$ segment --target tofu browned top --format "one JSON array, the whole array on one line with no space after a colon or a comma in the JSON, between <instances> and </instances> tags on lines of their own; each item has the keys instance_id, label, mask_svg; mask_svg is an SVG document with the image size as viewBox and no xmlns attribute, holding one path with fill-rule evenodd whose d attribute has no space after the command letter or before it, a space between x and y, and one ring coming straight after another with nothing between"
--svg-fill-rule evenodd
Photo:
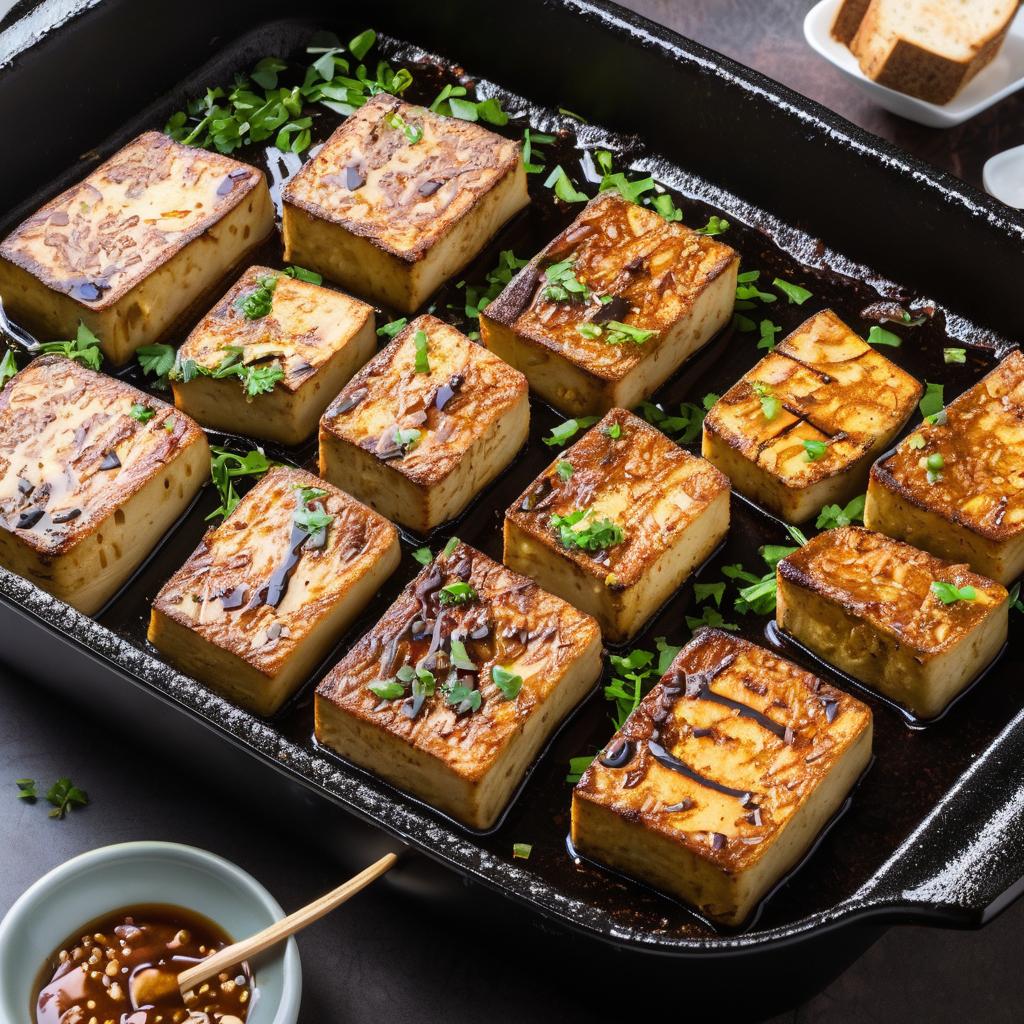
<instances>
[{"instance_id":1,"label":"tofu browned top","mask_svg":"<svg viewBox=\"0 0 1024 1024\"><path fill-rule=\"evenodd\" d=\"M214 370L229 356L232 348L242 348L241 362L246 365L276 361L285 374L279 385L294 392L332 358L374 314L372 306L339 292L297 279L263 266L249 268L214 308L196 326L180 349L179 364L191 359L206 369ZM250 320L240 306L261 287L269 289L272 298L269 313Z\"/></svg>"},{"instance_id":2,"label":"tofu browned top","mask_svg":"<svg viewBox=\"0 0 1024 1024\"><path fill-rule=\"evenodd\" d=\"M740 379L715 405L704 420L705 430L716 435L755 463L793 487L805 487L841 472L892 434L909 417L923 390L919 382L873 349L829 309L810 317ZM824 453L812 461L805 456L804 439L827 442Z\"/></svg>"},{"instance_id":3,"label":"tofu browned top","mask_svg":"<svg viewBox=\"0 0 1024 1024\"><path fill-rule=\"evenodd\" d=\"M436 757L459 775L472 780L481 779L530 717L548 701L571 664L601 637L595 620L467 545L459 544L450 554L440 554L404 590L379 623L343 659L318 686L318 697ZM429 693L417 696L413 681L404 682L402 695L385 701L368 688L372 684L400 680L418 668L430 674ZM521 679L521 687L510 700L493 679L496 665ZM468 596L450 604L446 586ZM465 703L453 687L465 687ZM467 661L452 644L461 642Z\"/></svg>"},{"instance_id":4,"label":"tofu browned top","mask_svg":"<svg viewBox=\"0 0 1024 1024\"><path fill-rule=\"evenodd\" d=\"M59 195L23 222L0 244L0 255L34 275L44 283L97 311L107 308L241 202L263 179L262 171L220 154L186 147L158 132L146 132L125 146L76 185Z\"/></svg>"},{"instance_id":5,"label":"tofu browned top","mask_svg":"<svg viewBox=\"0 0 1024 1024\"><path fill-rule=\"evenodd\" d=\"M528 392L528 383L522 374L445 323L426 314L414 320L353 377L324 414L320 429L377 456L421 486L429 486L443 479L457 467L465 452L494 422L521 401Z\"/></svg>"},{"instance_id":6,"label":"tofu browned top","mask_svg":"<svg viewBox=\"0 0 1024 1024\"><path fill-rule=\"evenodd\" d=\"M467 121L444 117L381 92L345 120L316 155L285 185L283 201L373 241L379 247L409 262L421 259L483 196L514 171L521 158L519 144ZM418 141L410 142L409 133L422 133Z\"/></svg>"},{"instance_id":7,"label":"tofu browned top","mask_svg":"<svg viewBox=\"0 0 1024 1024\"><path fill-rule=\"evenodd\" d=\"M680 843L727 871L747 870L770 849L773 841L845 752L871 724L871 712L863 703L767 650L716 629L701 629L578 781L575 797L592 801Z\"/></svg>"},{"instance_id":8,"label":"tofu browned top","mask_svg":"<svg viewBox=\"0 0 1024 1024\"><path fill-rule=\"evenodd\" d=\"M86 368L62 356L44 356L33 361L0 390L0 524L42 554L60 555L89 535L189 444L205 441L203 433L193 421L170 406L118 380ZM141 419L132 416L132 406L138 406Z\"/></svg>"},{"instance_id":9,"label":"tofu browned top","mask_svg":"<svg viewBox=\"0 0 1024 1024\"><path fill-rule=\"evenodd\" d=\"M912 546L867 529L852 526L826 530L777 564L779 577L841 605L852 614L867 621L876 630L890 636L924 656L935 656L958 644L990 614L995 607L1008 599L1005 587L971 571L968 566L949 563ZM931 587L936 582L974 590L974 598L945 604Z\"/></svg>"},{"instance_id":10,"label":"tofu browned top","mask_svg":"<svg viewBox=\"0 0 1024 1024\"><path fill-rule=\"evenodd\" d=\"M1003 541L1024 533L1024 354L1016 349L984 378L950 404L938 422L924 424L902 441L894 453L876 462L872 472L882 483L919 507L932 510L990 540ZM930 474L924 462L936 452L942 457L942 470Z\"/></svg>"},{"instance_id":11,"label":"tofu browned top","mask_svg":"<svg viewBox=\"0 0 1024 1024\"><path fill-rule=\"evenodd\" d=\"M690 311L698 294L739 257L729 246L677 223L670 223L659 215L608 190L590 201L576 220L527 265L486 310L486 316L586 367L591 373L608 380L620 379L656 348L665 332ZM572 291L564 299L547 272L570 260L570 271L587 291ZM610 343L611 329L606 325L617 322L653 334L641 343L629 339Z\"/></svg>"},{"instance_id":12,"label":"tofu browned top","mask_svg":"<svg viewBox=\"0 0 1024 1024\"><path fill-rule=\"evenodd\" d=\"M293 651L396 540L396 532L387 520L331 485L305 471L276 467L251 489L222 524L208 532L183 567L163 586L153 607L211 643L244 659L268 677L277 673ZM303 512L327 513L328 525L312 530L301 525L297 515Z\"/></svg>"},{"instance_id":13,"label":"tofu browned top","mask_svg":"<svg viewBox=\"0 0 1024 1024\"><path fill-rule=\"evenodd\" d=\"M635 584L678 537L729 485L728 479L710 463L680 448L655 428L626 410L614 409L548 467L508 510L507 515L518 527L564 554L587 572L618 588ZM606 520L621 530L622 540L593 550L562 542L559 521L585 510L586 514L569 527L575 535Z\"/></svg>"}]
</instances>

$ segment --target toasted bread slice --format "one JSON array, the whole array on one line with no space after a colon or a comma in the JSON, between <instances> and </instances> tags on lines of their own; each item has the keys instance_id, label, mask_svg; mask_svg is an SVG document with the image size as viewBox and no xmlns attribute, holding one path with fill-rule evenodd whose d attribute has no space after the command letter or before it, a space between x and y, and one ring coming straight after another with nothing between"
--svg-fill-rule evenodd
<instances>
[{"instance_id":1,"label":"toasted bread slice","mask_svg":"<svg viewBox=\"0 0 1024 1024\"><path fill-rule=\"evenodd\" d=\"M45 356L30 363L0 390L0 564L89 615L98 611L120 588L180 516L210 474L210 452L205 436L197 424L170 406L121 381L83 367L61 356Z\"/></svg>"},{"instance_id":2,"label":"toasted bread slice","mask_svg":"<svg viewBox=\"0 0 1024 1024\"><path fill-rule=\"evenodd\" d=\"M572 793L572 840L579 853L689 902L710 919L729 925L741 924L778 880L795 866L839 808L871 760L872 714L864 704L766 649L718 630L702 629L678 655L667 672L587 770Z\"/></svg>"},{"instance_id":3,"label":"toasted bread slice","mask_svg":"<svg viewBox=\"0 0 1024 1024\"><path fill-rule=\"evenodd\" d=\"M810 317L749 371L713 407L704 420L702 454L731 479L734 488L789 523L804 523L828 503L845 503L864 489L873 458L891 442L913 411L923 389L920 383L867 344L829 309Z\"/></svg>"},{"instance_id":4,"label":"toasted bread slice","mask_svg":"<svg viewBox=\"0 0 1024 1024\"><path fill-rule=\"evenodd\" d=\"M898 703L921 719L935 718L994 659L1006 641L1008 629L1008 594L1000 584L884 535L857 526L826 530L777 564L777 625L831 664Z\"/></svg>"},{"instance_id":5,"label":"toasted bread slice","mask_svg":"<svg viewBox=\"0 0 1024 1024\"><path fill-rule=\"evenodd\" d=\"M496 821L547 738L595 684L601 672L601 636L596 622L530 581L461 543L432 562L408 585L383 618L342 660L318 686L315 708L317 740L344 757L473 828L485 829Z\"/></svg>"},{"instance_id":6,"label":"toasted bread slice","mask_svg":"<svg viewBox=\"0 0 1024 1024\"><path fill-rule=\"evenodd\" d=\"M400 551L397 532L385 518L308 472L276 467L249 491L224 522L209 531L181 569L164 585L153 604L148 639L175 665L258 715L271 715L306 679L399 564ZM307 509L331 518L323 528L309 530L296 517Z\"/></svg>"},{"instance_id":7,"label":"toasted bread slice","mask_svg":"<svg viewBox=\"0 0 1024 1024\"><path fill-rule=\"evenodd\" d=\"M160 340L197 305L210 300L225 276L274 230L274 212L264 174L257 169L223 155L187 147L158 132L147 132L133 140L79 183L50 201L16 228L0 245L0 293L10 314L43 340L73 338L80 319L99 337L105 357L117 365L128 361L138 347Z\"/></svg>"},{"instance_id":8,"label":"toasted bread slice","mask_svg":"<svg viewBox=\"0 0 1024 1024\"><path fill-rule=\"evenodd\" d=\"M730 481L708 462L683 450L659 431L626 410L614 409L548 468L505 513L503 562L597 618L607 641L623 642L635 636L646 621L716 549L729 529Z\"/></svg>"},{"instance_id":9,"label":"toasted bread slice","mask_svg":"<svg viewBox=\"0 0 1024 1024\"><path fill-rule=\"evenodd\" d=\"M841 0L831 27L831 35L848 47L857 32L870 3L870 0Z\"/></svg>"},{"instance_id":10,"label":"toasted bread slice","mask_svg":"<svg viewBox=\"0 0 1024 1024\"><path fill-rule=\"evenodd\" d=\"M443 282L467 265L504 223L530 201L520 146L476 124L436 114L381 92L348 118L284 188L282 226L287 260L315 270L354 293L408 313L417 309Z\"/></svg>"},{"instance_id":11,"label":"toasted bread slice","mask_svg":"<svg viewBox=\"0 0 1024 1024\"><path fill-rule=\"evenodd\" d=\"M422 534L455 517L506 467L526 441L529 427L528 385L524 376L444 322L428 315L413 321L352 378L323 415L320 428L320 474L391 519Z\"/></svg>"},{"instance_id":12,"label":"toasted bread slice","mask_svg":"<svg viewBox=\"0 0 1024 1024\"><path fill-rule=\"evenodd\" d=\"M946 104L983 68L994 58L1003 42L1019 6L1019 0L871 0L850 46L866 76L882 85L935 104Z\"/></svg>"},{"instance_id":13,"label":"toasted bread slice","mask_svg":"<svg viewBox=\"0 0 1024 1024\"><path fill-rule=\"evenodd\" d=\"M207 427L292 445L300 444L314 433L322 413L348 380L376 351L374 308L348 295L259 266L250 267L215 307L198 323L180 349L172 383L176 406ZM281 373L269 391L247 388L244 378L230 372L238 366L259 368ZM257 293L270 296L267 306L253 310L245 304ZM182 377L182 368L192 362L201 372L191 371L187 383Z\"/></svg>"},{"instance_id":14,"label":"toasted bread slice","mask_svg":"<svg viewBox=\"0 0 1024 1024\"><path fill-rule=\"evenodd\" d=\"M936 422L922 425L872 466L865 509L865 525L954 562L967 562L975 571L1008 586L1024 572L1024 354L1015 350L973 387L954 400ZM929 471L929 457L941 467Z\"/></svg>"},{"instance_id":15,"label":"toasted bread slice","mask_svg":"<svg viewBox=\"0 0 1024 1024\"><path fill-rule=\"evenodd\" d=\"M601 415L615 407L630 408L647 398L728 321L733 309L739 255L726 244L665 218L608 190L591 200L572 224L544 248L480 314L481 338L488 348L527 376L533 391L570 416Z\"/></svg>"}]
</instances>

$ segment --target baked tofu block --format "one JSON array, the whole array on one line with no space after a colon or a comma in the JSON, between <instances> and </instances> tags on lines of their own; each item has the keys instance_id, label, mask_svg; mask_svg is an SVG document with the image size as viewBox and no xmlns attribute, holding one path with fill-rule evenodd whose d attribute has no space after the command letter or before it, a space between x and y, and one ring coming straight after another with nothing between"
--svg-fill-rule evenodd
<instances>
[{"instance_id":1,"label":"baked tofu block","mask_svg":"<svg viewBox=\"0 0 1024 1024\"><path fill-rule=\"evenodd\" d=\"M56 197L17 227L0 245L0 294L10 315L42 340L74 337L80 319L101 339L103 354L116 365L128 362L138 347L158 341L192 310L210 297L223 278L273 231L274 211L263 172L225 156L187 147L158 132L147 132L128 144L79 183Z\"/></svg>"},{"instance_id":2,"label":"baked tofu block","mask_svg":"<svg viewBox=\"0 0 1024 1024\"><path fill-rule=\"evenodd\" d=\"M548 468L505 514L503 562L598 619L605 639L615 643L630 640L696 568L704 562L723 540L729 528L730 481L707 462L675 445L659 431L626 410L614 409Z\"/></svg>"},{"instance_id":3,"label":"baked tofu block","mask_svg":"<svg viewBox=\"0 0 1024 1024\"><path fill-rule=\"evenodd\" d=\"M271 715L299 688L397 567L401 556L397 533L387 520L312 474L279 467L266 475L241 501L220 526L210 530L182 568L162 588L153 605L148 638L175 666L259 715Z\"/></svg>"},{"instance_id":4,"label":"baked tofu block","mask_svg":"<svg viewBox=\"0 0 1024 1024\"><path fill-rule=\"evenodd\" d=\"M779 627L826 661L924 719L936 717L995 658L1007 640L1009 595L1002 585L882 534L856 526L826 530L777 564L777 618Z\"/></svg>"},{"instance_id":5,"label":"baked tofu block","mask_svg":"<svg viewBox=\"0 0 1024 1024\"><path fill-rule=\"evenodd\" d=\"M732 248L608 191L590 201L577 219L536 256L480 315L483 344L527 376L534 391L558 409L571 416L600 415L615 407L631 407L648 397L729 320L733 309L739 256Z\"/></svg>"},{"instance_id":6,"label":"baked tofu block","mask_svg":"<svg viewBox=\"0 0 1024 1024\"><path fill-rule=\"evenodd\" d=\"M912 414L923 391L922 385L859 338L829 309L809 318L758 363L714 405L704 420L702 454L730 478L734 488L786 522L802 524L828 503L844 504L864 490L873 457L888 445Z\"/></svg>"},{"instance_id":7,"label":"baked tofu block","mask_svg":"<svg viewBox=\"0 0 1024 1024\"><path fill-rule=\"evenodd\" d=\"M983 379L949 405L935 423L923 425L872 466L865 509L865 525L952 561L968 563L974 570L1007 586L1024 572L1024 354L1015 350Z\"/></svg>"},{"instance_id":8,"label":"baked tofu block","mask_svg":"<svg viewBox=\"0 0 1024 1024\"><path fill-rule=\"evenodd\" d=\"M327 410L320 424L320 474L391 519L421 534L458 515L478 493L502 471L526 442L529 426L528 386L524 377L453 328L430 315L415 319L353 378Z\"/></svg>"},{"instance_id":9,"label":"baked tofu block","mask_svg":"<svg viewBox=\"0 0 1024 1024\"><path fill-rule=\"evenodd\" d=\"M465 544L460 544L424 568L376 625L321 682L315 698L316 739L337 753L475 830L494 825L546 740L596 683L602 670L600 633L596 621Z\"/></svg>"},{"instance_id":10,"label":"baked tofu block","mask_svg":"<svg viewBox=\"0 0 1024 1024\"><path fill-rule=\"evenodd\" d=\"M0 564L88 615L97 612L117 592L185 510L210 473L210 450L199 426L168 405L120 381L85 368L59 355L36 358L0 390Z\"/></svg>"},{"instance_id":11,"label":"baked tofu block","mask_svg":"<svg viewBox=\"0 0 1024 1024\"><path fill-rule=\"evenodd\" d=\"M177 367L171 378L176 406L207 427L297 446L314 433L322 413L348 380L376 351L374 308L343 294L261 266L250 267L210 313L200 321L179 350ZM185 382L182 369L191 361L200 370L191 369Z\"/></svg>"},{"instance_id":12,"label":"baked tofu block","mask_svg":"<svg viewBox=\"0 0 1024 1024\"><path fill-rule=\"evenodd\" d=\"M572 840L577 852L687 902L709 919L729 926L742 924L779 880L799 862L834 815L871 760L872 716L866 705L767 650L718 630L702 628L674 660L671 667L582 776L572 795Z\"/></svg>"},{"instance_id":13,"label":"baked tofu block","mask_svg":"<svg viewBox=\"0 0 1024 1024\"><path fill-rule=\"evenodd\" d=\"M474 123L447 118L381 92L344 121L318 153L290 180L283 192L283 230L286 260L315 270L353 292L407 313L414 311L449 278L471 261L505 222L529 203L524 165L518 143L504 139Z\"/></svg>"}]
</instances>

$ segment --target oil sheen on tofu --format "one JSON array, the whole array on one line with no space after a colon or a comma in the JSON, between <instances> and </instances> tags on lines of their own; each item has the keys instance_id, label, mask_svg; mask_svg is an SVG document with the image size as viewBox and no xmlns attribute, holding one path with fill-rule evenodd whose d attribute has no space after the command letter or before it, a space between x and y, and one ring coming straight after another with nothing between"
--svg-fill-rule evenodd
<instances>
[{"instance_id":1,"label":"oil sheen on tofu","mask_svg":"<svg viewBox=\"0 0 1024 1024\"><path fill-rule=\"evenodd\" d=\"M615 408L549 467L506 512L504 531L504 562L598 619L605 639L617 643L629 640L725 538L730 522L730 481L708 462L685 451L647 423L625 410Z\"/></svg>"},{"instance_id":2,"label":"oil sheen on tofu","mask_svg":"<svg viewBox=\"0 0 1024 1024\"><path fill-rule=\"evenodd\" d=\"M381 620L324 679L316 692L316 739L343 757L472 828L487 829L497 820L546 740L596 683L602 670L600 633L596 621L464 543L440 555L410 583Z\"/></svg>"},{"instance_id":3,"label":"oil sheen on tofu","mask_svg":"<svg viewBox=\"0 0 1024 1024\"><path fill-rule=\"evenodd\" d=\"M323 416L320 429L320 474L392 520L423 534L460 513L510 462L527 440L529 425L528 385L524 377L450 326L428 314L411 322L349 382Z\"/></svg>"},{"instance_id":4,"label":"oil sheen on tofu","mask_svg":"<svg viewBox=\"0 0 1024 1024\"><path fill-rule=\"evenodd\" d=\"M1008 638L1008 594L1000 584L887 536L855 526L826 530L777 564L777 625L827 662L899 704L920 719L934 718L996 658Z\"/></svg>"},{"instance_id":5,"label":"oil sheen on tofu","mask_svg":"<svg viewBox=\"0 0 1024 1024\"><path fill-rule=\"evenodd\" d=\"M89 615L98 611L115 594L176 521L209 476L209 446L199 426L172 407L120 381L85 368L62 356L44 356L33 361L0 390L0 564Z\"/></svg>"},{"instance_id":6,"label":"oil sheen on tofu","mask_svg":"<svg viewBox=\"0 0 1024 1024\"><path fill-rule=\"evenodd\" d=\"M1024 354L1015 350L984 378L949 405L935 423L922 425L873 466L867 493L865 522L869 527L905 541L948 560L967 562L974 570L1008 586L1024 572Z\"/></svg>"},{"instance_id":7,"label":"oil sheen on tofu","mask_svg":"<svg viewBox=\"0 0 1024 1024\"><path fill-rule=\"evenodd\" d=\"M287 184L283 193L283 230L286 260L317 271L355 293L407 313L418 309L437 288L472 260L507 220L530 202L520 146L473 123L442 116L381 93L349 116L321 149Z\"/></svg>"},{"instance_id":8,"label":"oil sheen on tofu","mask_svg":"<svg viewBox=\"0 0 1024 1024\"><path fill-rule=\"evenodd\" d=\"M731 926L743 923L777 882L798 863L839 808L871 760L872 716L866 705L767 650L718 630L702 629L678 655L667 672L584 773L572 795L572 839L577 852L685 901L711 920Z\"/></svg>"},{"instance_id":9,"label":"oil sheen on tofu","mask_svg":"<svg viewBox=\"0 0 1024 1024\"><path fill-rule=\"evenodd\" d=\"M789 523L804 523L828 503L844 504L863 491L873 458L892 441L914 410L923 390L919 382L873 349L828 309L809 318L749 371L713 407L704 420L702 454L728 476L736 490Z\"/></svg>"},{"instance_id":10,"label":"oil sheen on tofu","mask_svg":"<svg viewBox=\"0 0 1024 1024\"><path fill-rule=\"evenodd\" d=\"M200 321L179 350L178 367L190 361L213 374L226 362L236 359L244 366L277 371L282 375L270 390L253 395L239 376L195 374L188 382L179 379L172 382L176 406L207 427L291 445L302 443L315 432L322 413L348 380L376 351L374 308L339 292L288 276L261 265L249 268L218 304ZM262 316L247 315L245 303L255 295L270 293L269 310Z\"/></svg>"},{"instance_id":11,"label":"oil sheen on tofu","mask_svg":"<svg viewBox=\"0 0 1024 1024\"><path fill-rule=\"evenodd\" d=\"M126 363L140 346L156 342L204 301L208 301L224 277L273 231L275 216L263 172L220 154L183 146L159 132L147 132L133 140L79 183L50 201L16 228L0 245L0 294L10 315L43 340L73 338L80 319L100 338L104 355L115 364Z\"/></svg>"},{"instance_id":12,"label":"oil sheen on tofu","mask_svg":"<svg viewBox=\"0 0 1024 1024\"><path fill-rule=\"evenodd\" d=\"M739 255L727 245L675 223L608 190L590 201L576 220L529 263L480 316L483 344L527 375L532 389L556 408L571 416L600 415L616 406L630 408L648 397L729 320L733 309Z\"/></svg>"},{"instance_id":13,"label":"oil sheen on tofu","mask_svg":"<svg viewBox=\"0 0 1024 1024\"><path fill-rule=\"evenodd\" d=\"M210 530L182 568L161 588L152 608L148 639L176 666L241 705L261 715L271 715L304 682L397 567L400 553L396 529L379 515L313 475L300 470L274 468L242 500L220 526Z\"/></svg>"}]
</instances>

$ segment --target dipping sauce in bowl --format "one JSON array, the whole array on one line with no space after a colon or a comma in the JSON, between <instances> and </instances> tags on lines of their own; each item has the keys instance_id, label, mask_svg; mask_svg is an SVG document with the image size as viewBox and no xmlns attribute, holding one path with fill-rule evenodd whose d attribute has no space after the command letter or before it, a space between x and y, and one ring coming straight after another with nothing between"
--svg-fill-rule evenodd
<instances>
[{"instance_id":1,"label":"dipping sauce in bowl","mask_svg":"<svg viewBox=\"0 0 1024 1024\"><path fill-rule=\"evenodd\" d=\"M177 987L176 976L231 942L230 938L213 922L192 911L171 905L155 904L120 909L82 927L53 953L39 974L33 1004L36 1024L242 1024L256 993L248 964L240 965L203 984L184 1002Z\"/></svg>"}]
</instances>

